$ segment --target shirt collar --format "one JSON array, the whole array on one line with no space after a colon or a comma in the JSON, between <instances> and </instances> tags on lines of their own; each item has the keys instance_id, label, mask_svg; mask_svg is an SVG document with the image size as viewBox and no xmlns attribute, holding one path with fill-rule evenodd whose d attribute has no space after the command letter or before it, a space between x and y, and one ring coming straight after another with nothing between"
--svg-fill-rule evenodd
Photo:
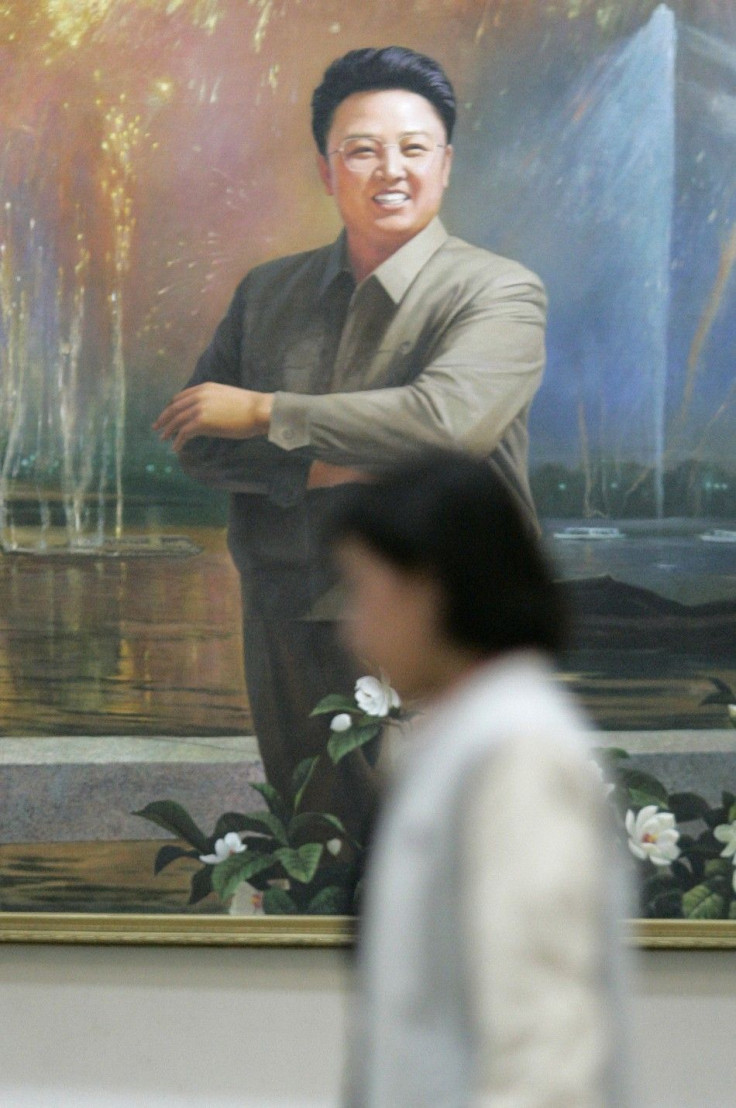
<instances>
[{"instance_id":1,"label":"shirt collar","mask_svg":"<svg viewBox=\"0 0 736 1108\"><path fill-rule=\"evenodd\" d=\"M435 217L426 227L406 243L374 270L370 276L379 282L394 303L399 303L423 266L449 237L439 217ZM346 235L344 230L329 248L327 263L317 292L320 298L340 274L347 273L352 276L347 255Z\"/></svg>"},{"instance_id":2,"label":"shirt collar","mask_svg":"<svg viewBox=\"0 0 736 1108\"><path fill-rule=\"evenodd\" d=\"M318 297L321 298L336 278L345 272L352 277L347 255L346 235L344 229L335 241L328 248L327 262L318 288Z\"/></svg>"},{"instance_id":3,"label":"shirt collar","mask_svg":"<svg viewBox=\"0 0 736 1108\"><path fill-rule=\"evenodd\" d=\"M382 286L394 303L399 303L423 266L449 237L439 217L435 217L427 226L387 259L371 274Z\"/></svg>"}]
</instances>

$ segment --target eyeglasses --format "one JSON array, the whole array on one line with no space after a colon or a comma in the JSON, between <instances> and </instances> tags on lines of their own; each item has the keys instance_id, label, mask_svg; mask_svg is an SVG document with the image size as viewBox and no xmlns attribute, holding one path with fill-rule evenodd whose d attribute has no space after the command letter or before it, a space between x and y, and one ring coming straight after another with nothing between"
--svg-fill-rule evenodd
<instances>
[{"instance_id":1,"label":"eyeglasses","mask_svg":"<svg viewBox=\"0 0 736 1108\"><path fill-rule=\"evenodd\" d=\"M385 161L386 151L391 148L397 148L403 161L410 163L414 168L422 168L430 159L436 150L446 148L446 144L437 143L430 136L420 133L404 136L397 143L387 143L375 138L359 136L345 138L334 150L328 152L328 156L339 153L347 169L355 173L369 175L381 164Z\"/></svg>"}]
</instances>

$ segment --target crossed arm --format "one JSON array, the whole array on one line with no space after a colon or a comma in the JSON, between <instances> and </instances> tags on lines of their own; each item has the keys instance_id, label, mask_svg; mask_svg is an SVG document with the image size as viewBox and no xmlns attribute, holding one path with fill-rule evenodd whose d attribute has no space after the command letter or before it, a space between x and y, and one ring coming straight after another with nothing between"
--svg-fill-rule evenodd
<instances>
[{"instance_id":1,"label":"crossed arm","mask_svg":"<svg viewBox=\"0 0 736 1108\"><path fill-rule=\"evenodd\" d=\"M316 395L256 391L220 380L203 380L175 395L154 424L154 429L180 453L196 437L220 442L220 447L197 448L192 456L203 460L214 449L206 480L214 484L215 469L229 459L219 483L229 488L246 462L245 442L261 438L264 449L274 450L286 460L294 450L320 456L308 466L307 488L359 479L378 465L393 461L417 445L459 447L487 456L495 447L515 418L529 403L540 381L544 359L545 296L540 286L514 274L496 283L463 306L436 346L432 360L412 382L400 386ZM239 342L239 312L231 310L217 334L206 372L223 362L229 366Z\"/></svg>"},{"instance_id":2,"label":"crossed arm","mask_svg":"<svg viewBox=\"0 0 736 1108\"><path fill-rule=\"evenodd\" d=\"M179 453L187 441L195 437L206 436L230 439L244 439L269 432L273 395L211 381L207 381L183 390L174 396L152 426L163 441L171 441L174 451Z\"/></svg>"},{"instance_id":3,"label":"crossed arm","mask_svg":"<svg viewBox=\"0 0 736 1108\"><path fill-rule=\"evenodd\" d=\"M154 422L153 427L163 441L171 441L174 451L178 454L189 440L202 436L236 440L243 440L260 435L268 435L274 399L274 395L211 381L207 381L187 388L176 394ZM348 482L367 480L367 474L355 469L315 460L311 463L307 480L307 488L329 487Z\"/></svg>"}]
</instances>

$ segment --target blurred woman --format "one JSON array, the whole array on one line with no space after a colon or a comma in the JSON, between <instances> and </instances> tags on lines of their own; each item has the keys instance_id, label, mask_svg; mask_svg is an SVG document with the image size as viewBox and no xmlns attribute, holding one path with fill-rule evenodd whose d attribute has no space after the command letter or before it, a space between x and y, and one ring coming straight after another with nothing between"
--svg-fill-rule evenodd
<instances>
[{"instance_id":1,"label":"blurred woman","mask_svg":"<svg viewBox=\"0 0 736 1108\"><path fill-rule=\"evenodd\" d=\"M353 1108L469 1108L623 1108L629 1102L623 1086L620 942L616 927L623 903L600 779L592 767L585 733L590 729L555 676L552 660L564 641L565 619L559 595L537 542L512 496L487 464L454 455L434 454L355 489L334 522L332 538L347 593L346 636L353 653L382 671L405 701L421 701L423 708L381 813L367 873L347 1103Z\"/></svg>"}]
</instances>

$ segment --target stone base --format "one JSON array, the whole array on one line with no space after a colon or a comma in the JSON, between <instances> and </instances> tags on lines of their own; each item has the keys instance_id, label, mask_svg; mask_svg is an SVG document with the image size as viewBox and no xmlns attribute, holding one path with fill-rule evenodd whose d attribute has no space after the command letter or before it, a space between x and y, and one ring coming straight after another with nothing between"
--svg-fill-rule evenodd
<instances>
[{"instance_id":1,"label":"stone base","mask_svg":"<svg viewBox=\"0 0 736 1108\"><path fill-rule=\"evenodd\" d=\"M63 842L158 839L170 837L150 822L132 814L153 801L167 799L181 803L207 834L211 831L218 816L227 811L250 811L264 808L261 796L248 785L265 779L255 737L229 736L212 738L104 737L0 738L0 770L3 796L0 806L0 843Z\"/></svg>"},{"instance_id":2,"label":"stone base","mask_svg":"<svg viewBox=\"0 0 736 1108\"><path fill-rule=\"evenodd\" d=\"M627 751L636 767L658 778L669 792L696 792L712 805L720 803L723 789L736 793L736 729L720 730L635 731L602 732L594 737L596 745L622 748Z\"/></svg>"}]
</instances>

